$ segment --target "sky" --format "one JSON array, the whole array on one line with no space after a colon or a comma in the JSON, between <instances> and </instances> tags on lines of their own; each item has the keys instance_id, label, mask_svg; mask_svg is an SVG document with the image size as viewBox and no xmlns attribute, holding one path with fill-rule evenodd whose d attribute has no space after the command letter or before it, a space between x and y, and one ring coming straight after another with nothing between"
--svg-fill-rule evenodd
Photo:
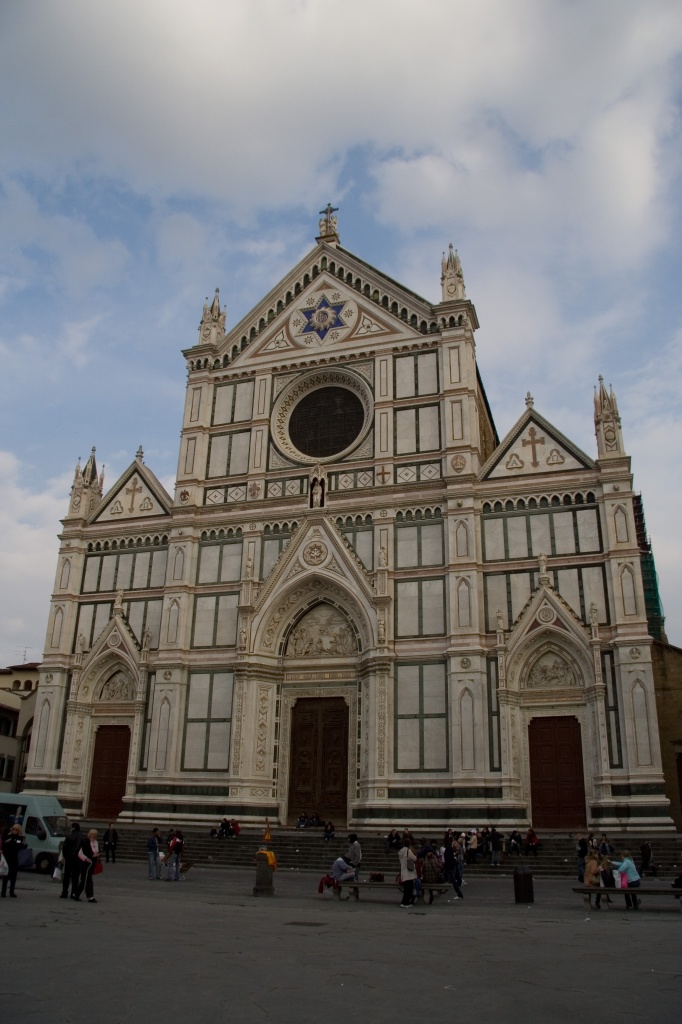
<instances>
[{"instance_id":1,"label":"sky","mask_svg":"<svg viewBox=\"0 0 682 1024\"><path fill-rule=\"evenodd\" d=\"M329 200L338 208L340 244L433 302L440 301L440 258L450 242L460 251L467 290L479 316L477 356L500 438L524 411L527 390L539 412L594 458L593 389L600 373L615 388L637 490L642 492L671 643L682 646L682 551L678 523L682 501L682 214L680 121L682 34L679 0L233 0L123 0L107 5L84 0L21 0L0 7L0 665L41 659L62 516L66 513L75 464L95 447L109 487L143 445L146 463L170 489L175 478L185 383L183 349L195 344L203 300L219 285L229 330L314 244L319 212Z\"/></svg>"}]
</instances>

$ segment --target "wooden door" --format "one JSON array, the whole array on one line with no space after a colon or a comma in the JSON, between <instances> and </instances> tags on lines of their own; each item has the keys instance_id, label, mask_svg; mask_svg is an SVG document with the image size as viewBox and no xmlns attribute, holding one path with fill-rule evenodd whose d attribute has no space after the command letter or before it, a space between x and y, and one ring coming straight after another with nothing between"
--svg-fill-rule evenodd
<instances>
[{"instance_id":1,"label":"wooden door","mask_svg":"<svg viewBox=\"0 0 682 1024\"><path fill-rule=\"evenodd\" d=\"M296 820L303 811L309 815L316 811L323 818L338 825L347 821L348 723L348 708L343 698L306 698L297 700L292 711L289 801L289 820Z\"/></svg>"},{"instance_id":2,"label":"wooden door","mask_svg":"<svg viewBox=\"0 0 682 1024\"><path fill-rule=\"evenodd\" d=\"M535 828L571 829L585 827L586 814L580 722L571 715L532 719L529 725L529 750L531 785L532 823Z\"/></svg>"},{"instance_id":3,"label":"wooden door","mask_svg":"<svg viewBox=\"0 0 682 1024\"><path fill-rule=\"evenodd\" d=\"M127 779L130 738L130 729L126 726L101 726L96 734L88 808L88 817L110 820L115 819L122 809Z\"/></svg>"}]
</instances>

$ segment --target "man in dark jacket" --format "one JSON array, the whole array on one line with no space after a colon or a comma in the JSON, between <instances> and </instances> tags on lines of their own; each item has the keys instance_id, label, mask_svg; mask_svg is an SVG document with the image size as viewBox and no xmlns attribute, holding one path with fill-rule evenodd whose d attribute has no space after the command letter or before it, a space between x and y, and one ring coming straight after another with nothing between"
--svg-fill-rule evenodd
<instances>
[{"instance_id":1,"label":"man in dark jacket","mask_svg":"<svg viewBox=\"0 0 682 1024\"><path fill-rule=\"evenodd\" d=\"M109 863L110 855L113 864L116 860L116 849L118 841L118 835L113 823L110 823L108 828L105 832L103 838L103 842L106 858L106 863Z\"/></svg>"},{"instance_id":2,"label":"man in dark jacket","mask_svg":"<svg viewBox=\"0 0 682 1024\"><path fill-rule=\"evenodd\" d=\"M65 838L62 845L63 869L61 898L65 899L69 897L69 886L71 886L71 895L75 895L80 880L81 864L78 855L82 842L82 838L79 824L74 822L71 833Z\"/></svg>"},{"instance_id":3,"label":"man in dark jacket","mask_svg":"<svg viewBox=\"0 0 682 1024\"><path fill-rule=\"evenodd\" d=\"M1 896L6 897L9 884L9 897L16 898L15 887L18 869L19 849L25 849L27 845L20 825L15 823L2 834L2 852L8 865L8 874L2 878L2 885Z\"/></svg>"}]
</instances>

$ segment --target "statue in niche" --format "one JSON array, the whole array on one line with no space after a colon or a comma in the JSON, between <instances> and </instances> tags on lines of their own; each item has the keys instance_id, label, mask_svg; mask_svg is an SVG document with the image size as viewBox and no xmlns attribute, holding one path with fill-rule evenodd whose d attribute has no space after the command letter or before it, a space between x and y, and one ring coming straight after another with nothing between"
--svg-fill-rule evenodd
<instances>
[{"instance_id":1,"label":"statue in niche","mask_svg":"<svg viewBox=\"0 0 682 1024\"><path fill-rule=\"evenodd\" d=\"M253 559L249 556L246 561L245 572L245 578L250 579L253 577L254 565Z\"/></svg>"},{"instance_id":2,"label":"statue in niche","mask_svg":"<svg viewBox=\"0 0 682 1024\"><path fill-rule=\"evenodd\" d=\"M145 651L149 650L151 643L152 639L152 635L151 631L148 627L144 629L143 635L142 650Z\"/></svg>"},{"instance_id":3,"label":"statue in niche","mask_svg":"<svg viewBox=\"0 0 682 1024\"><path fill-rule=\"evenodd\" d=\"M386 641L386 636L385 623L383 618L380 618L378 622L378 641L380 645L384 645Z\"/></svg>"},{"instance_id":4,"label":"statue in niche","mask_svg":"<svg viewBox=\"0 0 682 1024\"><path fill-rule=\"evenodd\" d=\"M378 559L380 567L386 567L388 562L388 558L387 551L385 547L381 547L379 551Z\"/></svg>"}]
</instances>

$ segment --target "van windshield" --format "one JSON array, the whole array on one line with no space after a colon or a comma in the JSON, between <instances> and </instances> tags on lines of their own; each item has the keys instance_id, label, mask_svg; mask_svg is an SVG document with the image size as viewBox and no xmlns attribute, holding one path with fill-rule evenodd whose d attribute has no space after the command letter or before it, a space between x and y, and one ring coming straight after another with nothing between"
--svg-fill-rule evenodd
<instances>
[{"instance_id":1,"label":"van windshield","mask_svg":"<svg viewBox=\"0 0 682 1024\"><path fill-rule=\"evenodd\" d=\"M43 820L52 837L65 837L70 831L71 827L70 822L67 816L62 815L60 816L44 816Z\"/></svg>"}]
</instances>

